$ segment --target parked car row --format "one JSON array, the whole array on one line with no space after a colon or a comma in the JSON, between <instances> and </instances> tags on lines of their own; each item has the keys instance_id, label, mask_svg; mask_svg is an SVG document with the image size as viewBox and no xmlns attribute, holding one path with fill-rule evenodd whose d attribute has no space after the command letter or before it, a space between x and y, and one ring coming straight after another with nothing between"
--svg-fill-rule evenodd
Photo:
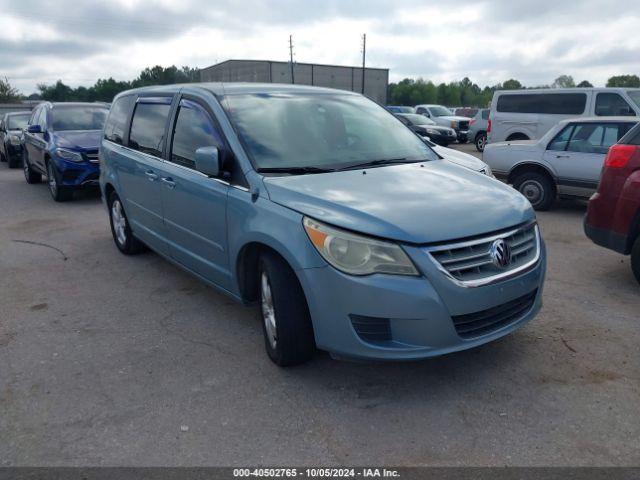
<instances>
[{"instance_id":1,"label":"parked car row","mask_svg":"<svg viewBox=\"0 0 640 480\"><path fill-rule=\"evenodd\" d=\"M522 195L495 179L483 161L436 145L417 129L436 126L408 124L359 94L313 87L266 84L195 84L134 89L116 96L113 105L42 103L32 111L22 139L25 179L33 184L45 177L54 200L67 200L74 190L99 181L115 246L127 256L150 248L237 301L259 304L267 355L280 366L308 361L318 347L338 357L389 359L423 358L473 347L503 337L533 318L540 309L546 266L546 252L531 205ZM454 137L448 126L436 128Z\"/></svg>"},{"instance_id":2,"label":"parked car row","mask_svg":"<svg viewBox=\"0 0 640 480\"><path fill-rule=\"evenodd\" d=\"M0 161L7 162L9 168L18 168L22 159L22 152L23 130L27 125L30 117L30 112L12 112L4 115L0 121Z\"/></svg>"}]
</instances>

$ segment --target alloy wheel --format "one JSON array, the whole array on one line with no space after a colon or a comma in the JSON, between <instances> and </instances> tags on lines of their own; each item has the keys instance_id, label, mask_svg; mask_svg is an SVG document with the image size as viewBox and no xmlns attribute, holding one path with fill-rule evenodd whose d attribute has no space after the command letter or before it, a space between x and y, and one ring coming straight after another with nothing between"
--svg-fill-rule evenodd
<instances>
[{"instance_id":1,"label":"alloy wheel","mask_svg":"<svg viewBox=\"0 0 640 480\"><path fill-rule=\"evenodd\" d=\"M126 230L126 221L120 200L116 199L112 204L111 211L111 217L116 238L119 244L123 246L126 244L127 237Z\"/></svg>"},{"instance_id":2,"label":"alloy wheel","mask_svg":"<svg viewBox=\"0 0 640 480\"><path fill-rule=\"evenodd\" d=\"M267 274L263 271L261 274L261 305L266 334L269 342L272 348L275 349L277 344L277 333L275 311L270 283Z\"/></svg>"},{"instance_id":3,"label":"alloy wheel","mask_svg":"<svg viewBox=\"0 0 640 480\"><path fill-rule=\"evenodd\" d=\"M51 162L50 160L47 164L47 180L50 192L54 197L55 198L57 194L58 187L56 179L53 171L53 167Z\"/></svg>"}]
</instances>

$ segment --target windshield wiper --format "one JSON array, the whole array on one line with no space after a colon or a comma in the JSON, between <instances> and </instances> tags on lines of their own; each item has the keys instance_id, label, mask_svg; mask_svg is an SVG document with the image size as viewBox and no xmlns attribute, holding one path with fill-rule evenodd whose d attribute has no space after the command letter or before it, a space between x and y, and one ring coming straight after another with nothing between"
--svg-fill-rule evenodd
<instances>
[{"instance_id":1,"label":"windshield wiper","mask_svg":"<svg viewBox=\"0 0 640 480\"><path fill-rule=\"evenodd\" d=\"M266 167L256 169L260 173L279 173L302 174L306 174L321 173L332 172L336 169L318 167L312 166L306 166L304 167Z\"/></svg>"},{"instance_id":2,"label":"windshield wiper","mask_svg":"<svg viewBox=\"0 0 640 480\"><path fill-rule=\"evenodd\" d=\"M427 160L409 160L403 157L403 158L382 159L359 163L348 165L339 169L340 170L344 170L355 169L373 166L381 166L395 164L414 163L426 161Z\"/></svg>"}]
</instances>

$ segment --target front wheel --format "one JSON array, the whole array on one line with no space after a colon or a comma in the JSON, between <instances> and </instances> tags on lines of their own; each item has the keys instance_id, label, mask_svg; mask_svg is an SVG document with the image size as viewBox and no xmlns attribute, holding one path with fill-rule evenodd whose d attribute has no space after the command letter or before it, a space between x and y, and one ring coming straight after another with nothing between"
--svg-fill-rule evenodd
<instances>
[{"instance_id":1,"label":"front wheel","mask_svg":"<svg viewBox=\"0 0 640 480\"><path fill-rule=\"evenodd\" d=\"M631 257L631 263L632 271L639 284L640 282L640 234L636 239L634 244L632 248Z\"/></svg>"},{"instance_id":2,"label":"front wheel","mask_svg":"<svg viewBox=\"0 0 640 480\"><path fill-rule=\"evenodd\" d=\"M59 184L59 179L56 171L51 160L47 162L47 180L49 191L54 201L58 202L62 202L67 201L71 199L73 195L73 190L69 187L64 186Z\"/></svg>"},{"instance_id":3,"label":"front wheel","mask_svg":"<svg viewBox=\"0 0 640 480\"><path fill-rule=\"evenodd\" d=\"M542 211L547 210L551 207L555 199L555 191L553 183L548 176L535 172L527 172L516 177L513 184L515 188L529 200L534 209Z\"/></svg>"},{"instance_id":4,"label":"front wheel","mask_svg":"<svg viewBox=\"0 0 640 480\"><path fill-rule=\"evenodd\" d=\"M11 169L19 168L20 164L20 157L16 155L7 155L6 159L8 163L8 167Z\"/></svg>"},{"instance_id":5,"label":"front wheel","mask_svg":"<svg viewBox=\"0 0 640 480\"><path fill-rule=\"evenodd\" d=\"M479 133L475 138L475 146L478 152L483 152L486 145L487 140L487 136L486 133Z\"/></svg>"},{"instance_id":6,"label":"front wheel","mask_svg":"<svg viewBox=\"0 0 640 480\"><path fill-rule=\"evenodd\" d=\"M294 272L286 262L276 255L270 252L266 252L260 256L259 268L260 302L264 336L267 353L273 362L280 366L290 366L303 363L311 359L315 351L315 344L312 324L305 296L301 286Z\"/></svg>"},{"instance_id":7,"label":"front wheel","mask_svg":"<svg viewBox=\"0 0 640 480\"><path fill-rule=\"evenodd\" d=\"M115 192L111 192L108 199L110 222L111 230L114 241L118 249L123 253L127 255L133 255L141 252L145 250L145 245L136 238L132 232L120 198Z\"/></svg>"},{"instance_id":8,"label":"front wheel","mask_svg":"<svg viewBox=\"0 0 640 480\"><path fill-rule=\"evenodd\" d=\"M31 168L27 154L25 152L23 159L23 170L26 182L29 184L36 184L42 182L42 177L40 173L36 172Z\"/></svg>"}]
</instances>

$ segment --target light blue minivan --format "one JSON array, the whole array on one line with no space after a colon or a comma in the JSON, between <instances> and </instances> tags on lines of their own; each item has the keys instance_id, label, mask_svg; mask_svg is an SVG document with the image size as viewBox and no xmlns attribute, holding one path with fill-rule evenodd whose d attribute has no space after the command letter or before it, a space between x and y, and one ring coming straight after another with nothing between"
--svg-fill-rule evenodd
<instances>
[{"instance_id":1,"label":"light blue minivan","mask_svg":"<svg viewBox=\"0 0 640 480\"><path fill-rule=\"evenodd\" d=\"M546 265L545 249L531 205L521 194L492 178L445 160L385 109L356 93L305 86L233 83L151 87L123 92L114 99L105 127L100 152L100 183L117 248L126 255L140 252L146 246L239 301L260 304L267 353L277 365L295 365L311 358L317 347L335 356L368 359L417 359L470 348L499 338L522 326L539 312Z\"/></svg>"}]
</instances>

